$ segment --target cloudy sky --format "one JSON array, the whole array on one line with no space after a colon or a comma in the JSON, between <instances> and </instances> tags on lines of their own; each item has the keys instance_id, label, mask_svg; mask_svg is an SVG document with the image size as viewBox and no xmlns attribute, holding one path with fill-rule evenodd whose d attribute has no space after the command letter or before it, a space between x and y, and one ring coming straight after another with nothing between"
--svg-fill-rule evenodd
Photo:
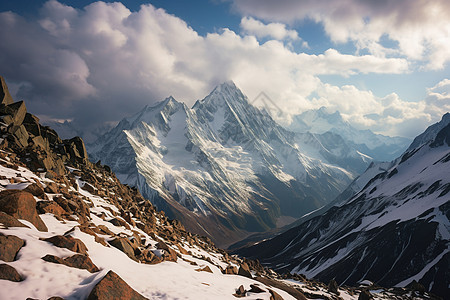
<instances>
[{"instance_id":1,"label":"cloudy sky","mask_svg":"<svg viewBox=\"0 0 450 300\"><path fill-rule=\"evenodd\" d=\"M111 124L170 95L190 105L206 96L217 84L232 79L251 101L263 91L285 112L283 121L290 120L286 116L326 105L331 111L339 110L346 119L358 128L369 128L378 133L413 137L450 110L450 2L446 0L388 0L378 1L356 0L208 0L199 1L139 0L121 2L74 0L1 0L0 5L0 75L4 76L16 100L26 100L28 110L44 119L72 120L78 126L91 130L105 123Z\"/></svg>"}]
</instances>

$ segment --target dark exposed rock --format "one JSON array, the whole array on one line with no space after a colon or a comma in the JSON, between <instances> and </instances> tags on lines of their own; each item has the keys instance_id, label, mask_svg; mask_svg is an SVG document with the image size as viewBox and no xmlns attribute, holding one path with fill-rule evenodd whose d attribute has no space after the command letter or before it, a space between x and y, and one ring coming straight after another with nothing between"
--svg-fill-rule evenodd
<instances>
[{"instance_id":1,"label":"dark exposed rock","mask_svg":"<svg viewBox=\"0 0 450 300\"><path fill-rule=\"evenodd\" d=\"M109 241L109 244L125 253L127 256L136 261L137 261L137 259L135 255L135 250L132 245L130 241L126 238L122 237L118 237L111 241Z\"/></svg>"},{"instance_id":2,"label":"dark exposed rock","mask_svg":"<svg viewBox=\"0 0 450 300\"><path fill-rule=\"evenodd\" d=\"M234 296L239 298L247 296L246 295L246 291L243 285L242 285L237 289L236 290L234 294L233 294Z\"/></svg>"},{"instance_id":3,"label":"dark exposed rock","mask_svg":"<svg viewBox=\"0 0 450 300\"><path fill-rule=\"evenodd\" d=\"M69 155L69 159L70 159L81 164L86 164L88 161L88 157L86 149L83 140L79 137L75 137L71 139L63 141L66 149L67 154Z\"/></svg>"},{"instance_id":4,"label":"dark exposed rock","mask_svg":"<svg viewBox=\"0 0 450 300\"><path fill-rule=\"evenodd\" d=\"M167 244L162 241L161 241L156 244L156 248L164 250L163 257L164 261L172 261L176 262L177 260L177 255L175 251L171 248L167 246Z\"/></svg>"},{"instance_id":5,"label":"dark exposed rock","mask_svg":"<svg viewBox=\"0 0 450 300\"><path fill-rule=\"evenodd\" d=\"M257 284L251 284L250 286L251 290L250 288L249 292L256 293L261 293L265 292L264 290L260 288Z\"/></svg>"},{"instance_id":6,"label":"dark exposed rock","mask_svg":"<svg viewBox=\"0 0 450 300\"><path fill-rule=\"evenodd\" d=\"M90 300L103 300L120 299L139 300L143 300L147 299L134 290L121 278L117 274L110 270L105 276L105 277L98 282L89 295L87 299Z\"/></svg>"},{"instance_id":7,"label":"dark exposed rock","mask_svg":"<svg viewBox=\"0 0 450 300\"><path fill-rule=\"evenodd\" d=\"M43 187L42 186L37 184L38 183L32 183L25 188L24 191L31 193L32 195L37 197L41 199L47 200L48 198L44 191Z\"/></svg>"},{"instance_id":8,"label":"dark exposed rock","mask_svg":"<svg viewBox=\"0 0 450 300\"><path fill-rule=\"evenodd\" d=\"M369 291L364 289L364 290L361 291L358 297L358 300L369 300L373 299L373 298L370 292Z\"/></svg>"},{"instance_id":9,"label":"dark exposed rock","mask_svg":"<svg viewBox=\"0 0 450 300\"><path fill-rule=\"evenodd\" d=\"M6 105L12 104L14 102L13 99L10 94L8 88L4 79L1 75L0 78L1 83L0 88L0 98L1 104Z\"/></svg>"},{"instance_id":10,"label":"dark exposed rock","mask_svg":"<svg viewBox=\"0 0 450 300\"><path fill-rule=\"evenodd\" d=\"M252 278L252 276L248 265L245 262L241 264L238 271L238 275L244 276L250 278Z\"/></svg>"},{"instance_id":11,"label":"dark exposed rock","mask_svg":"<svg viewBox=\"0 0 450 300\"><path fill-rule=\"evenodd\" d=\"M283 299L279 294L274 291L270 289L269 290L269 291L271 295L270 300L283 300Z\"/></svg>"},{"instance_id":12,"label":"dark exposed rock","mask_svg":"<svg viewBox=\"0 0 450 300\"><path fill-rule=\"evenodd\" d=\"M7 280L17 282L22 281L22 279L20 275L17 271L16 269L9 265L5 264L0 264L0 280Z\"/></svg>"},{"instance_id":13,"label":"dark exposed rock","mask_svg":"<svg viewBox=\"0 0 450 300\"><path fill-rule=\"evenodd\" d=\"M71 236L66 236L59 235L48 238L43 240L49 242L58 247L62 248L66 248L72 251L83 254L87 254L87 249L83 242L81 240L74 238Z\"/></svg>"},{"instance_id":14,"label":"dark exposed rock","mask_svg":"<svg viewBox=\"0 0 450 300\"><path fill-rule=\"evenodd\" d=\"M339 295L340 294L338 290L339 287L337 283L333 278L332 281L331 279L328 285L328 291L335 294Z\"/></svg>"},{"instance_id":15,"label":"dark exposed rock","mask_svg":"<svg viewBox=\"0 0 450 300\"><path fill-rule=\"evenodd\" d=\"M37 213L36 208L36 202L32 194L21 190L5 190L0 192L0 210L18 219L22 219L26 220L30 222L40 231L48 231L47 227Z\"/></svg>"},{"instance_id":16,"label":"dark exposed rock","mask_svg":"<svg viewBox=\"0 0 450 300\"><path fill-rule=\"evenodd\" d=\"M414 280L405 287L413 291L417 291L421 293L427 292L424 286L415 280Z\"/></svg>"},{"instance_id":17,"label":"dark exposed rock","mask_svg":"<svg viewBox=\"0 0 450 300\"><path fill-rule=\"evenodd\" d=\"M6 236L2 235L0 235L0 260L2 260L6 262L10 262L14 261L17 254L21 248L25 245L25 241L15 236L11 235Z\"/></svg>"},{"instance_id":18,"label":"dark exposed rock","mask_svg":"<svg viewBox=\"0 0 450 300\"><path fill-rule=\"evenodd\" d=\"M229 265L223 270L223 274L227 274L236 275L238 274L238 270L237 267Z\"/></svg>"},{"instance_id":19,"label":"dark exposed rock","mask_svg":"<svg viewBox=\"0 0 450 300\"><path fill-rule=\"evenodd\" d=\"M41 135L40 125L39 122L39 118L29 113L26 113L23 122L23 124L26 129L28 133L40 138L41 138L42 142L44 142L43 138L39 135ZM46 147L41 147L44 149L46 149ZM41 146L44 146L42 143Z\"/></svg>"}]
</instances>

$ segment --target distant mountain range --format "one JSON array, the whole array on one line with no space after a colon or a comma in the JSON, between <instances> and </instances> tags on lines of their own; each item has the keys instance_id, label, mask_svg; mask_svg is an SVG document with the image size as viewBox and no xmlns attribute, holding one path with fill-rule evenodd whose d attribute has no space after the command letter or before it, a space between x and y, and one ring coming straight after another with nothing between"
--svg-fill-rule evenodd
<instances>
[{"instance_id":1,"label":"distant mountain range","mask_svg":"<svg viewBox=\"0 0 450 300\"><path fill-rule=\"evenodd\" d=\"M374 164L349 187L360 191L354 196L346 199L342 196L329 210L311 218L306 216L300 220L298 226L271 239L238 251L241 255L260 259L262 263L281 272L299 273L325 281L335 279L338 283L351 285L366 280L388 286L404 286L416 280L428 290L440 295L450 295L450 221L450 114L446 113L440 122L433 125L415 139L406 152L390 163Z\"/></svg>"},{"instance_id":2,"label":"distant mountain range","mask_svg":"<svg viewBox=\"0 0 450 300\"><path fill-rule=\"evenodd\" d=\"M93 160L100 160L112 168L123 183L135 186L148 198L171 217L181 219L189 229L209 236L221 245L237 240L253 232L261 232L293 220L330 202L369 165L372 159L348 145L340 135L330 132L315 134L309 132L295 133L280 126L266 113L249 104L246 96L230 81L217 87L205 98L190 108L170 97L152 107L148 106L134 116L124 119L114 128L88 147L88 152Z\"/></svg>"},{"instance_id":3,"label":"distant mountain range","mask_svg":"<svg viewBox=\"0 0 450 300\"><path fill-rule=\"evenodd\" d=\"M371 130L359 130L355 128L342 118L339 112L329 113L325 107L315 110L310 110L298 115L294 116L293 120L287 129L296 132L309 132L319 134L330 132L340 135L349 146L371 157L377 161L390 161L402 154L411 142L410 139L402 137L391 137L373 133Z\"/></svg>"}]
</instances>

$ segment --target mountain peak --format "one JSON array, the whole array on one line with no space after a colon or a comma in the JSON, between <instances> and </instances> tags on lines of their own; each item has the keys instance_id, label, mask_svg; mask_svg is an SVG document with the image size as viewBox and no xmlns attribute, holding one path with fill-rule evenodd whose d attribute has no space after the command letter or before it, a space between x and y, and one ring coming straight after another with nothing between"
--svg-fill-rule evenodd
<instances>
[{"instance_id":1,"label":"mountain peak","mask_svg":"<svg viewBox=\"0 0 450 300\"><path fill-rule=\"evenodd\" d=\"M215 107L223 107L225 103L231 104L232 103L248 103L247 98L242 92L235 84L234 82L230 80L216 86L212 92L202 100L195 104L194 109L200 105L208 105L206 106L212 105Z\"/></svg>"}]
</instances>

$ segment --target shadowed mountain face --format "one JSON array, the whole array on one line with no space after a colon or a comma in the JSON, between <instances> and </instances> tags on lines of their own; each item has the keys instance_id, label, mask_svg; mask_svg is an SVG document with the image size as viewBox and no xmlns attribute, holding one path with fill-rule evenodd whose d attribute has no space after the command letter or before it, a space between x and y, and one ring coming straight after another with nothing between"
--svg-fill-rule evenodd
<instances>
[{"instance_id":1,"label":"shadowed mountain face","mask_svg":"<svg viewBox=\"0 0 450 300\"><path fill-rule=\"evenodd\" d=\"M450 133L449 114L447 113L440 122L432 126L415 139L409 150L390 164L386 164L378 168L374 165L367 171L374 175L357 194L346 201L342 201L321 215L306 221L302 224L272 239L239 251L242 255L260 259L264 263L277 270L303 274L326 281L334 278L340 284L355 284L365 279L387 286L405 286L414 280L418 281L431 291L440 295L449 295L450 272L449 268L450 252L449 244L450 240ZM377 175L373 174L376 169L381 170ZM363 174L361 178L368 177Z\"/></svg>"},{"instance_id":2,"label":"shadowed mountain face","mask_svg":"<svg viewBox=\"0 0 450 300\"><path fill-rule=\"evenodd\" d=\"M267 114L249 104L246 96L230 81L215 88L205 99L198 101L191 109L171 97L152 107L146 107L134 116L122 120L117 126L87 148L93 160L100 160L111 167L123 182L138 187L140 191L168 215L182 220L189 229L209 236L221 245L237 240L252 232L261 232L275 227L278 219L283 215L296 218L329 202L335 197L359 174L369 165L371 158L361 154L347 144L339 135L332 133L318 134L290 132L279 125Z\"/></svg>"}]
</instances>

